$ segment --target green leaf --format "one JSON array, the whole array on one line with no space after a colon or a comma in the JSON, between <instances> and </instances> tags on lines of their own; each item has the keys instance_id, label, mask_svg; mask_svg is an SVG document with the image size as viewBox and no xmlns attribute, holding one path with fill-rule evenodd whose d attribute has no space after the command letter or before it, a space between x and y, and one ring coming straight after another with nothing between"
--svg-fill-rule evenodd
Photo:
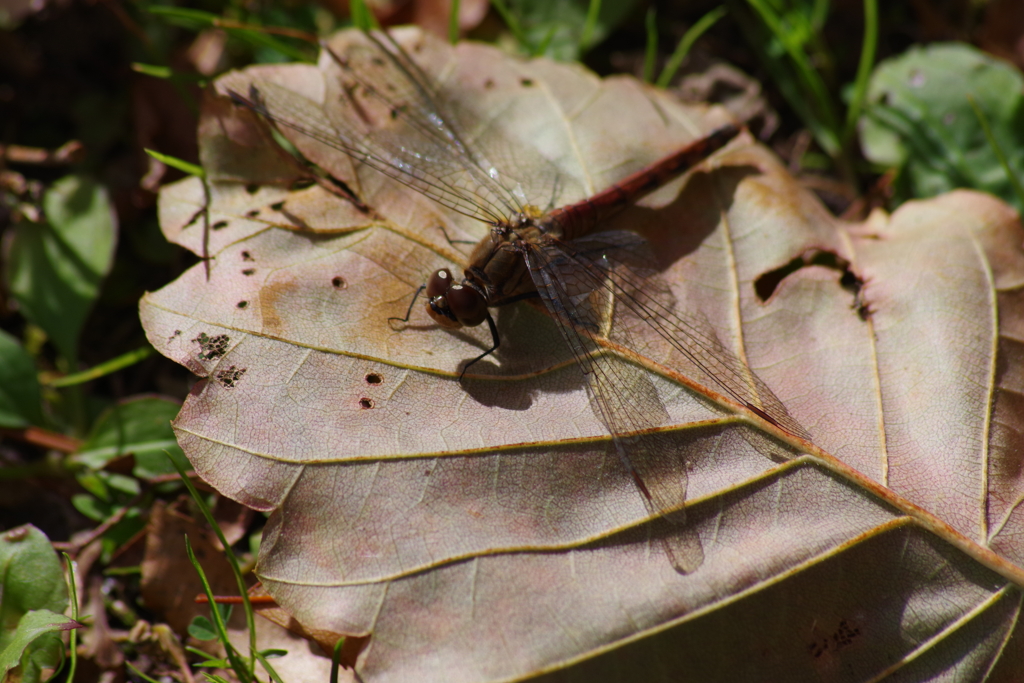
<instances>
[{"instance_id":1,"label":"green leaf","mask_svg":"<svg viewBox=\"0 0 1024 683\"><path fill-rule=\"evenodd\" d=\"M133 496L138 494L141 490L138 480L132 477L127 476L115 473L104 472L102 475L107 485L112 491L116 491Z\"/></svg>"},{"instance_id":2,"label":"green leaf","mask_svg":"<svg viewBox=\"0 0 1024 683\"><path fill-rule=\"evenodd\" d=\"M88 518L94 521L99 522L105 521L113 512L113 507L109 504L104 502L89 494L76 494L72 496L71 501L76 510Z\"/></svg>"},{"instance_id":3,"label":"green leaf","mask_svg":"<svg viewBox=\"0 0 1024 683\"><path fill-rule=\"evenodd\" d=\"M520 38L529 46L545 46L543 54L564 61L575 61L581 54L604 39L614 27L623 21L636 4L633 0L604 0L596 4L588 0L571 0L564 2L551 2L547 0L513 0L507 4L506 12L515 17L513 22L522 33Z\"/></svg>"},{"instance_id":4,"label":"green leaf","mask_svg":"<svg viewBox=\"0 0 1024 683\"><path fill-rule=\"evenodd\" d=\"M112 263L116 238L115 218L106 192L102 186L82 176L68 176L54 183L42 200L47 221L40 223L22 222L16 227L10 251L8 285L23 314L47 333L63 357L73 362L77 357L78 337L89 310Z\"/></svg>"},{"instance_id":5,"label":"green leaf","mask_svg":"<svg viewBox=\"0 0 1024 683\"><path fill-rule=\"evenodd\" d=\"M34 424L38 425L44 422L41 406L41 392L33 360L16 338L0 330L0 427L19 428Z\"/></svg>"},{"instance_id":6,"label":"green leaf","mask_svg":"<svg viewBox=\"0 0 1024 683\"><path fill-rule=\"evenodd\" d=\"M76 478L80 486L97 498L108 503L112 501L111 496L105 480L100 476L98 472L86 469L81 471L76 474Z\"/></svg>"},{"instance_id":7,"label":"green leaf","mask_svg":"<svg viewBox=\"0 0 1024 683\"><path fill-rule=\"evenodd\" d=\"M860 139L866 156L875 163L900 168L897 200L930 197L961 187L985 190L1024 210L1014 188L1014 182L1000 158L1000 150L1013 175L1020 177L1024 171L1024 77L1016 69L965 44L949 43L914 48L895 58L881 62L870 79L867 108L860 121ZM990 126L992 138L999 151L995 150L971 104L972 98Z\"/></svg>"},{"instance_id":8,"label":"green leaf","mask_svg":"<svg viewBox=\"0 0 1024 683\"><path fill-rule=\"evenodd\" d=\"M180 404L172 400L156 397L144 397L123 402L105 412L97 421L91 433L73 459L93 469L100 469L114 458L130 453L135 455L135 466L133 473L136 477L148 479L167 474L172 474L176 471L167 459L167 453L188 470L190 466L178 446L170 422L180 410Z\"/></svg>"},{"instance_id":9,"label":"green leaf","mask_svg":"<svg viewBox=\"0 0 1024 683\"><path fill-rule=\"evenodd\" d=\"M110 554L127 543L139 533L145 526L145 518L138 507L130 507L126 512L123 518L107 530L102 537L102 546L103 552L101 556L102 562L108 562Z\"/></svg>"},{"instance_id":10,"label":"green leaf","mask_svg":"<svg viewBox=\"0 0 1024 683\"><path fill-rule=\"evenodd\" d=\"M63 652L63 646L59 638L51 634L76 623L60 615L68 606L67 592L60 561L46 536L32 525L26 525L5 531L0 538L0 648L0 679L10 668L22 664L22 681L38 680L42 669L56 667Z\"/></svg>"},{"instance_id":11,"label":"green leaf","mask_svg":"<svg viewBox=\"0 0 1024 683\"><path fill-rule=\"evenodd\" d=\"M195 664L196 667L215 668L226 669L230 667L230 663L229 660L223 658L221 659L211 659Z\"/></svg>"},{"instance_id":12,"label":"green leaf","mask_svg":"<svg viewBox=\"0 0 1024 683\"><path fill-rule=\"evenodd\" d=\"M231 615L233 611L233 606L229 604L213 603L213 607L217 610L220 615L221 620L226 624L230 619Z\"/></svg>"},{"instance_id":13,"label":"green leaf","mask_svg":"<svg viewBox=\"0 0 1024 683\"><path fill-rule=\"evenodd\" d=\"M4 636L27 611L42 609L63 612L68 604L65 585L60 561L46 536L34 526L26 525L11 529L0 535L0 587L2 598L0 602L0 647L5 646Z\"/></svg>"},{"instance_id":14,"label":"green leaf","mask_svg":"<svg viewBox=\"0 0 1024 683\"><path fill-rule=\"evenodd\" d=\"M209 619L201 615L196 615L187 628L188 634L201 641L210 641L217 639L217 634L212 624Z\"/></svg>"},{"instance_id":15,"label":"green leaf","mask_svg":"<svg viewBox=\"0 0 1024 683\"><path fill-rule=\"evenodd\" d=\"M40 674L45 669L53 669L58 666L63 656L63 643L58 634L63 631L81 627L80 623L68 617L46 609L29 611L17 622L17 626L7 639L0 653L0 677L4 677L14 667L21 665L20 680L25 682L42 680Z\"/></svg>"}]
</instances>

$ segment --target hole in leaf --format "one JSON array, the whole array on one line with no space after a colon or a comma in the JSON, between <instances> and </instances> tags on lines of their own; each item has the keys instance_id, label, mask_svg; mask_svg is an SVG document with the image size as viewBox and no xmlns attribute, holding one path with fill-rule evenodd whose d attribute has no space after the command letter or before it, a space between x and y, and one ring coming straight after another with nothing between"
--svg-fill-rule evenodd
<instances>
[{"instance_id":1,"label":"hole in leaf","mask_svg":"<svg viewBox=\"0 0 1024 683\"><path fill-rule=\"evenodd\" d=\"M842 288L852 294L854 298L853 306L864 321L871 315L870 305L863 297L864 282L851 268L850 262L832 252L819 249L809 249L783 266L763 274L754 283L755 291L760 301L765 302L771 297L785 278L803 268L814 266L829 268L840 273L839 283Z\"/></svg>"},{"instance_id":2,"label":"hole in leaf","mask_svg":"<svg viewBox=\"0 0 1024 683\"><path fill-rule=\"evenodd\" d=\"M257 209L253 209L249 211L245 213L245 215L250 218L254 218L258 216L261 210Z\"/></svg>"},{"instance_id":3,"label":"hole in leaf","mask_svg":"<svg viewBox=\"0 0 1024 683\"><path fill-rule=\"evenodd\" d=\"M200 352L197 357L201 360L214 360L224 355L231 339L226 335L218 335L211 337L204 332L191 341L200 345Z\"/></svg>"},{"instance_id":4,"label":"hole in leaf","mask_svg":"<svg viewBox=\"0 0 1024 683\"><path fill-rule=\"evenodd\" d=\"M333 287L339 289L343 289L347 288L347 284L345 280L340 276L335 276L331 281Z\"/></svg>"},{"instance_id":5,"label":"hole in leaf","mask_svg":"<svg viewBox=\"0 0 1024 683\"><path fill-rule=\"evenodd\" d=\"M374 402L369 398L364 398L359 399L359 404L362 409L372 409L374 406Z\"/></svg>"},{"instance_id":6,"label":"hole in leaf","mask_svg":"<svg viewBox=\"0 0 1024 683\"><path fill-rule=\"evenodd\" d=\"M248 301L240 301L236 304L237 308L242 309L246 308L248 304Z\"/></svg>"},{"instance_id":7,"label":"hole in leaf","mask_svg":"<svg viewBox=\"0 0 1024 683\"><path fill-rule=\"evenodd\" d=\"M211 229L217 231L215 230L220 230L228 226L228 221L224 220L220 220L212 224Z\"/></svg>"},{"instance_id":8,"label":"hole in leaf","mask_svg":"<svg viewBox=\"0 0 1024 683\"><path fill-rule=\"evenodd\" d=\"M365 381L369 384L374 385L382 383L383 379L381 375L376 373L370 373L365 376Z\"/></svg>"},{"instance_id":9,"label":"hole in leaf","mask_svg":"<svg viewBox=\"0 0 1024 683\"><path fill-rule=\"evenodd\" d=\"M258 184L249 184L245 186L246 193L247 192L250 194L254 194L259 191L260 187Z\"/></svg>"},{"instance_id":10,"label":"hole in leaf","mask_svg":"<svg viewBox=\"0 0 1024 683\"><path fill-rule=\"evenodd\" d=\"M524 87L532 87L534 83L532 79L525 78L521 78L523 79L520 79L520 84Z\"/></svg>"},{"instance_id":11,"label":"hole in leaf","mask_svg":"<svg viewBox=\"0 0 1024 683\"><path fill-rule=\"evenodd\" d=\"M272 204L269 206L275 211L276 211L280 212L283 208L285 203L284 201L280 201Z\"/></svg>"},{"instance_id":12,"label":"hole in leaf","mask_svg":"<svg viewBox=\"0 0 1024 683\"><path fill-rule=\"evenodd\" d=\"M247 268L242 271L242 274L246 276L250 276L254 274L256 270L252 268Z\"/></svg>"},{"instance_id":13,"label":"hole in leaf","mask_svg":"<svg viewBox=\"0 0 1024 683\"><path fill-rule=\"evenodd\" d=\"M243 251L242 250L241 255L243 261L254 261L254 259L249 251Z\"/></svg>"},{"instance_id":14,"label":"hole in leaf","mask_svg":"<svg viewBox=\"0 0 1024 683\"><path fill-rule=\"evenodd\" d=\"M216 376L217 381L227 388L234 388L247 371L247 368L236 368L236 366L230 366L228 369L217 371Z\"/></svg>"}]
</instances>

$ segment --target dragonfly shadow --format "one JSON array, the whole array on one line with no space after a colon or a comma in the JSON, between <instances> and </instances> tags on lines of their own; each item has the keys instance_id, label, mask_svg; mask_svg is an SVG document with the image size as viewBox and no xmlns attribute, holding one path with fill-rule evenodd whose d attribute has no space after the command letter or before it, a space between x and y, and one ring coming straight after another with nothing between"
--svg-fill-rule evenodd
<instances>
[{"instance_id":1,"label":"dragonfly shadow","mask_svg":"<svg viewBox=\"0 0 1024 683\"><path fill-rule=\"evenodd\" d=\"M730 210L738 187L746 178L761 175L760 169L750 165L723 166L713 171L694 173L676 198L670 204L657 208L632 206L600 226L599 231L626 230L639 234L648 242L655 258L652 264L658 271L665 271L674 263L692 253L718 229L723 215Z\"/></svg>"},{"instance_id":2,"label":"dragonfly shadow","mask_svg":"<svg viewBox=\"0 0 1024 683\"><path fill-rule=\"evenodd\" d=\"M553 320L526 300L493 311L501 345L493 353L472 364L461 383L468 395L483 405L513 410L528 410L537 391L567 393L582 389L584 379ZM459 366L460 373L473 358L466 358Z\"/></svg>"}]
</instances>

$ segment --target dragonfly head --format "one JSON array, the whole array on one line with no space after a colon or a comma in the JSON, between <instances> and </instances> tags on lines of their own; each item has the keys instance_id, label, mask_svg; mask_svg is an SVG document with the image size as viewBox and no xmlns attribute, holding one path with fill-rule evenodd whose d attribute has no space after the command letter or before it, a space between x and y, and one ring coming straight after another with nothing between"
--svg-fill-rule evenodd
<instances>
[{"instance_id":1,"label":"dragonfly head","mask_svg":"<svg viewBox=\"0 0 1024 683\"><path fill-rule=\"evenodd\" d=\"M440 269L431 276L426 286L426 292L428 301L427 312L433 320L443 327L452 329L467 326L472 327L480 324L487 318L487 303L485 295L475 284L465 280L461 283L456 283L453 274L447 269Z\"/></svg>"}]
</instances>

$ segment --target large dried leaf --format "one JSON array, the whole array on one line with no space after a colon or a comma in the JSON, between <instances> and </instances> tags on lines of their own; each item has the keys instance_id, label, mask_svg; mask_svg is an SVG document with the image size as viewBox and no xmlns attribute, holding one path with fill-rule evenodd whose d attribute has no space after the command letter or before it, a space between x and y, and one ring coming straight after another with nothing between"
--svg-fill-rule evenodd
<instances>
[{"instance_id":1,"label":"large dried leaf","mask_svg":"<svg viewBox=\"0 0 1024 683\"><path fill-rule=\"evenodd\" d=\"M363 211L344 199L338 182L309 175L281 151L253 114L211 95L200 130L210 200L207 237L202 210L207 195L197 178L169 187L161 196L161 221L168 238L212 259L141 302L148 338L160 351L202 376L175 422L178 440L200 474L226 495L271 514L257 571L271 594L311 632L369 635L356 662L363 681L512 681L546 672L555 680L859 680L891 674L917 680L1012 680L1021 672L1022 482L1020 428L1022 231L1011 209L984 194L954 193L854 224L838 222L794 183L767 151L743 137L701 169L653 194L603 227L638 231L653 244L661 277L679 314L705 321L731 353L746 360L811 434L815 445L796 439L668 365L650 329L632 327L633 339L672 425L650 438L672 439L687 468L687 531L700 537L704 563L689 575L674 571L658 539L681 531L650 515L614 451L551 317L524 301L496 312L503 345L460 383L457 369L489 345L486 329L440 330L417 305L408 325L398 325L418 287L435 268L461 266L487 226L461 218L319 143L284 130L294 147L361 198ZM562 174L559 203L587 196L716 127L720 113L680 105L628 78L599 80L579 68L539 61L520 63L478 44L449 47L407 33L419 61L455 102L472 139L485 143L498 133L523 158ZM218 92L277 83L321 104L331 89L332 61L319 66L259 67L221 80ZM350 33L332 43L340 53Z\"/></svg>"}]
</instances>

